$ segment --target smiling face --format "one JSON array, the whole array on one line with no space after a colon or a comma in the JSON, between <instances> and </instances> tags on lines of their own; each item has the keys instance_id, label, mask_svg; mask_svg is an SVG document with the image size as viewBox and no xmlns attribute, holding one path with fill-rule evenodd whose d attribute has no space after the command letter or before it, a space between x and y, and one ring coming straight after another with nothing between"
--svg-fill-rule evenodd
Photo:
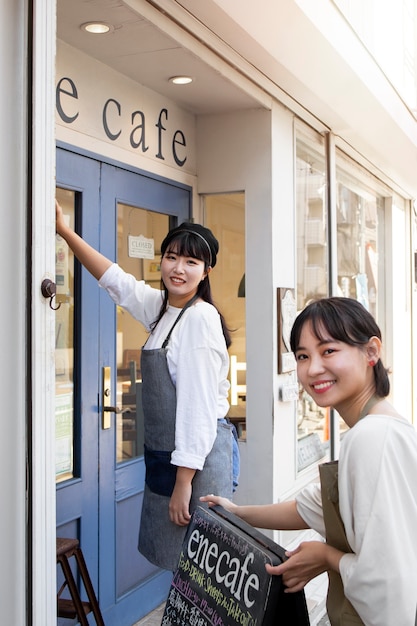
<instances>
[{"instance_id":1,"label":"smiling face","mask_svg":"<svg viewBox=\"0 0 417 626\"><path fill-rule=\"evenodd\" d=\"M161 276L164 284L168 292L168 300L170 305L181 308L197 293L198 286L207 274L204 261L193 257L180 255L176 253L175 246L164 252L161 262Z\"/></svg>"},{"instance_id":2,"label":"smiling face","mask_svg":"<svg viewBox=\"0 0 417 626\"><path fill-rule=\"evenodd\" d=\"M300 383L318 405L323 407L332 406L337 410L349 426L353 425L357 420L364 402L374 392L374 381L372 369L369 363L376 338L371 338L365 346L356 346L333 339L324 328L320 328L320 337L314 332L310 320L302 326L298 347L295 353L297 365L297 373Z\"/></svg>"}]
</instances>

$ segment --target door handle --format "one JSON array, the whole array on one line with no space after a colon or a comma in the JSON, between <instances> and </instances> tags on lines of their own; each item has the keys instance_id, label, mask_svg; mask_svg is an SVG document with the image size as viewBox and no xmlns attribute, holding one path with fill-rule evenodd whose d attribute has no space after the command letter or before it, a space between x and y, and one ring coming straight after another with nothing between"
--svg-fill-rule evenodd
<instances>
[{"instance_id":1,"label":"door handle","mask_svg":"<svg viewBox=\"0 0 417 626\"><path fill-rule=\"evenodd\" d=\"M112 412L118 414L122 412L120 408L119 407L111 406L104 406L103 409L104 412Z\"/></svg>"},{"instance_id":2,"label":"door handle","mask_svg":"<svg viewBox=\"0 0 417 626\"><path fill-rule=\"evenodd\" d=\"M111 366L106 366L102 368L102 429L110 429L111 425L111 418L110 413L114 413L118 414L121 413L121 409L111 404Z\"/></svg>"}]
</instances>

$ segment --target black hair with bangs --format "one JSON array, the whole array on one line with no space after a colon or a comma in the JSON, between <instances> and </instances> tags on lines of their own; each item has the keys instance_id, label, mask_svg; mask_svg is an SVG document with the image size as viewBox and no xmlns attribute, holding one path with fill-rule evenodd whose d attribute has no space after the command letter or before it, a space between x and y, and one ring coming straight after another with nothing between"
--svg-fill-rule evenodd
<instances>
[{"instance_id":1,"label":"black hair with bangs","mask_svg":"<svg viewBox=\"0 0 417 626\"><path fill-rule=\"evenodd\" d=\"M167 244L165 248L161 248L161 256L171 253L180 256L190 257L204 262L205 268L205 272L211 266L210 261L211 261L210 250L201 238L190 232L183 231L182 233L178 233L175 238L171 239Z\"/></svg>"},{"instance_id":2,"label":"black hair with bangs","mask_svg":"<svg viewBox=\"0 0 417 626\"><path fill-rule=\"evenodd\" d=\"M352 298L340 297L332 297L328 298L322 298L312 302L303 309L296 318L291 331L290 341L291 349L294 353L298 350L301 333L305 323L309 322L316 337L321 340L330 338L357 347L366 345L371 337L376 336L382 341L380 328L373 317L362 304ZM376 392L379 397L385 397L389 394L390 386L388 371L383 365L380 358L374 367Z\"/></svg>"},{"instance_id":3,"label":"black hair with bangs","mask_svg":"<svg viewBox=\"0 0 417 626\"><path fill-rule=\"evenodd\" d=\"M194 223L185 222L169 231L161 244L161 257L168 253L172 253L181 256L189 257L203 261L206 272L216 265L219 248L218 242L211 230L199 224ZM197 295L203 300L214 306L217 310L220 316L223 333L227 347L231 346L231 335L223 316L214 303L212 297L209 274L198 284ZM152 327L154 329L165 312L168 302L168 290L161 279L161 286L164 292L164 297L160 312Z\"/></svg>"}]
</instances>

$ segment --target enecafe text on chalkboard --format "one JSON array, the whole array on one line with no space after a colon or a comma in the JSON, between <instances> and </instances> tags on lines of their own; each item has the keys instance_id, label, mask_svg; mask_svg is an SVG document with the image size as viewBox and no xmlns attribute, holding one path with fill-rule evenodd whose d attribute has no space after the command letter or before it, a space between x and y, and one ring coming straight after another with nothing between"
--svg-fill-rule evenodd
<instances>
[{"instance_id":1,"label":"enecafe text on chalkboard","mask_svg":"<svg viewBox=\"0 0 417 626\"><path fill-rule=\"evenodd\" d=\"M182 550L177 571L174 575L161 626L261 626L267 597L270 586L270 578L265 569L265 563L272 563L268 555L246 536L222 520L221 522L209 511L198 507L194 513Z\"/></svg>"}]
</instances>

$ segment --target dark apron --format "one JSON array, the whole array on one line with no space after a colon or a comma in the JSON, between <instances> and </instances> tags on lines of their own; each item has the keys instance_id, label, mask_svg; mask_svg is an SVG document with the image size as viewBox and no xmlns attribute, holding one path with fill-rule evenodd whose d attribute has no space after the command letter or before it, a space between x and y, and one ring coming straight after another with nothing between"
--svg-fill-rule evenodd
<instances>
[{"instance_id":1,"label":"dark apron","mask_svg":"<svg viewBox=\"0 0 417 626\"><path fill-rule=\"evenodd\" d=\"M169 372L167 360L167 345L173 329L185 309L179 314L161 349L142 350L141 367L143 385L142 390L146 476L140 527L138 549L152 563L162 568L173 571L176 569L182 545L187 528L172 523L169 518L169 504L176 477L176 466L170 464L171 454L175 447L176 391ZM198 504L200 496L212 493L232 498L233 471L232 462L232 432L230 424L218 420L217 429L217 437L201 471L197 470L192 483L192 495L190 503L190 514Z\"/></svg>"},{"instance_id":2,"label":"dark apron","mask_svg":"<svg viewBox=\"0 0 417 626\"><path fill-rule=\"evenodd\" d=\"M348 543L343 522L340 515L339 504L338 477L338 460L323 464L319 467L321 484L322 504L327 544L345 553L353 553ZM332 626L355 626L364 624L351 604L345 596L342 580L339 573L332 571L328 571L329 583L327 598L327 613Z\"/></svg>"}]
</instances>

